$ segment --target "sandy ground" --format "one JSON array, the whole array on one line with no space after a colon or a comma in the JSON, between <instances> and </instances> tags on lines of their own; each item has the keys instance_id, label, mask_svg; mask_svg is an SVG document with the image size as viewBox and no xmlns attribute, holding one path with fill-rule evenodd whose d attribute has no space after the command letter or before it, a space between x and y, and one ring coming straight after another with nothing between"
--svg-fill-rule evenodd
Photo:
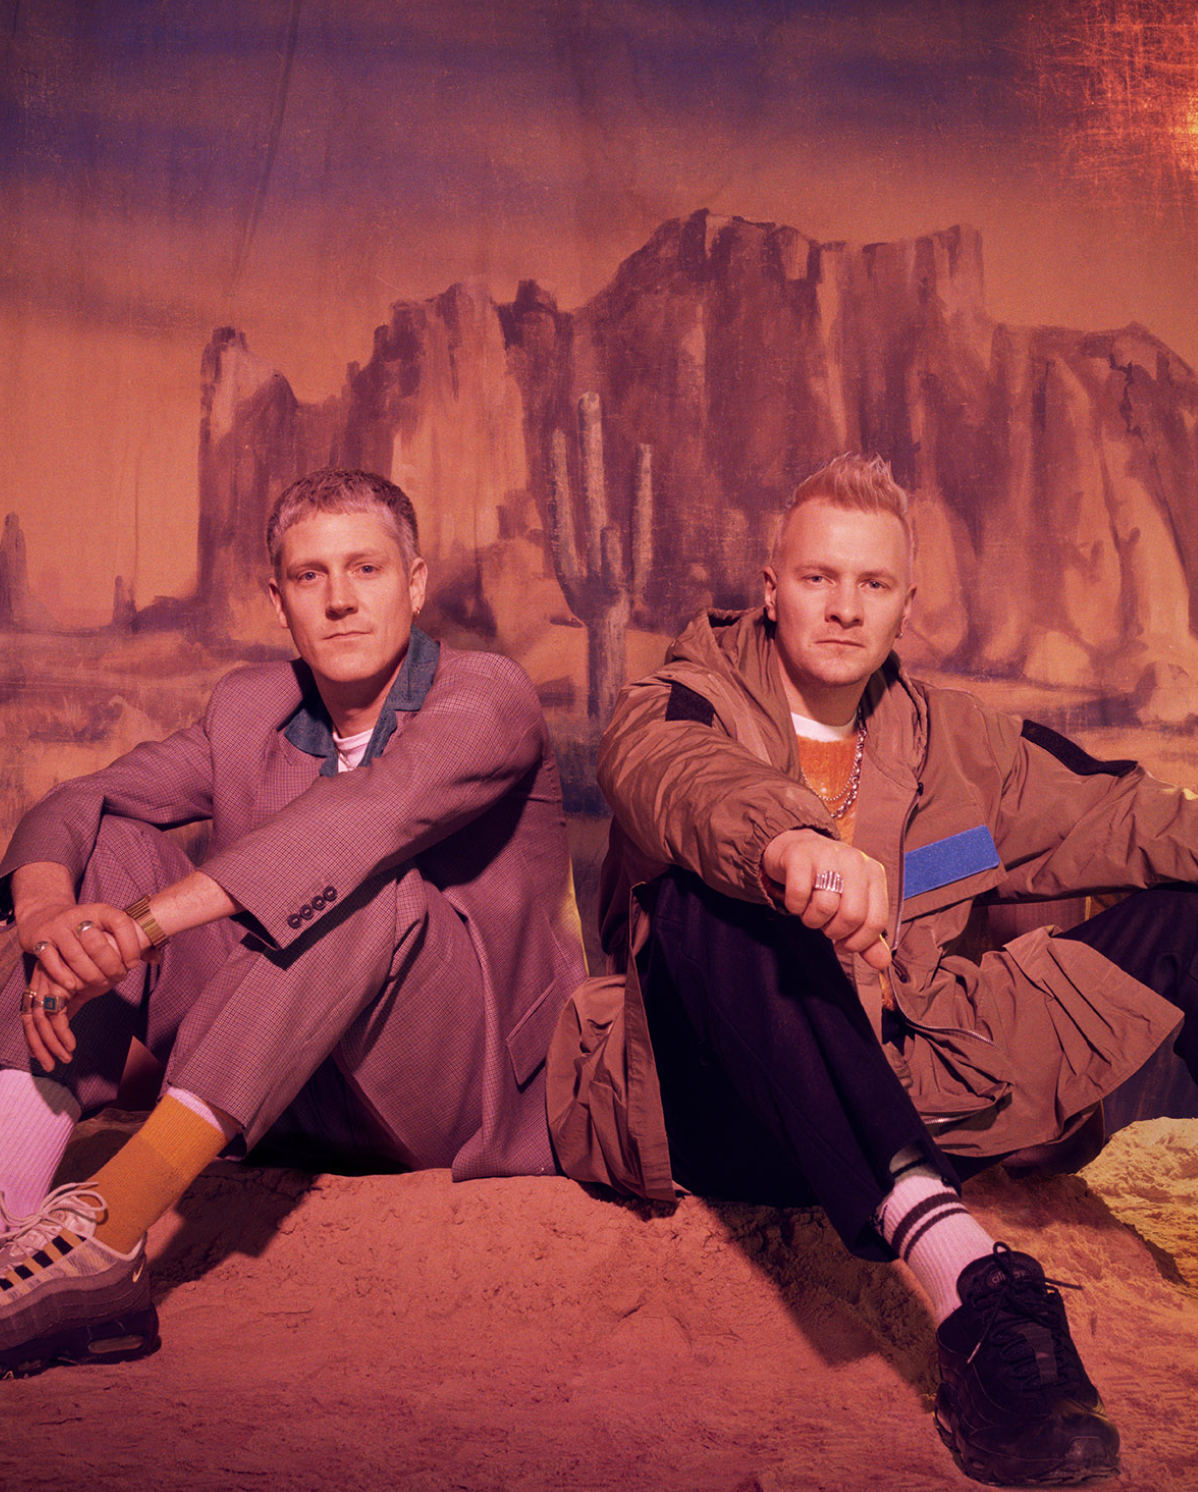
<instances>
[{"instance_id":1,"label":"sandy ground","mask_svg":"<svg viewBox=\"0 0 1198 1492\"><path fill-rule=\"evenodd\" d=\"M927 1313L898 1268L862 1264L847 1255L820 1215L685 1200L676 1210L620 1203L556 1178L451 1184L447 1172L355 1179L218 1165L204 1175L150 1238L164 1342L158 1355L132 1364L63 1370L0 1386L0 1483L6 1491L79 1488L87 1492L410 1489L414 1492L769 1492L971 1488L939 1444L930 1414L935 1372ZM1110 1486L1142 1492L1191 1492L1198 1487L1198 1121L1153 1121L1118 1135L1084 1176L1016 1182L996 1171L971 1184L971 1203L997 1236L1037 1252L1052 1275L1086 1285L1067 1297L1077 1341L1124 1435L1124 1474ZM70 1161L84 1175L119 1132L110 1126L80 1136Z\"/></svg>"}]
</instances>

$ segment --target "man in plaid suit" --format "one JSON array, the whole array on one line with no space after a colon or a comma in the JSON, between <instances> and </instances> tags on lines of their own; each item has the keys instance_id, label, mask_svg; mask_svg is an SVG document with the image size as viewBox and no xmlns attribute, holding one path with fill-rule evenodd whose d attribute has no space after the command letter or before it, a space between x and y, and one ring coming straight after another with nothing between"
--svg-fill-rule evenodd
<instances>
[{"instance_id":1,"label":"man in plaid suit","mask_svg":"<svg viewBox=\"0 0 1198 1492\"><path fill-rule=\"evenodd\" d=\"M300 658L236 670L219 682L201 722L54 790L22 820L0 868L0 908L14 919L23 955L0 1001L0 1186L0 1376L27 1374L57 1363L135 1357L157 1346L157 1323L145 1273L144 1232L226 1146L243 1153L269 1133L406 1167L451 1167L456 1178L555 1171L545 1120L543 1059L563 1001L585 973L572 889L557 769L537 699L524 673L506 658L442 647L413 626L427 585L411 503L397 487L365 472L329 470L298 480L277 501L268 525L272 602ZM113 1101L134 1036L166 1065L163 1096L141 1130L90 1180L45 1195L75 1121ZM197 871L161 829L211 819L211 852Z\"/></svg>"}]
</instances>

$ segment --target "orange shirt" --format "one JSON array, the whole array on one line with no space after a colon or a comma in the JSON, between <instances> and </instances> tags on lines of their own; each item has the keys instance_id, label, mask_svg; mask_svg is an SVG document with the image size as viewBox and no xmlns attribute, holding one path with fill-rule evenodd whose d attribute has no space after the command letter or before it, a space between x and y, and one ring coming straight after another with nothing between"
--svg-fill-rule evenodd
<instances>
[{"instance_id":1,"label":"orange shirt","mask_svg":"<svg viewBox=\"0 0 1198 1492\"><path fill-rule=\"evenodd\" d=\"M798 735L797 742L800 765L805 781L825 802L834 802L847 786L852 772L856 748L856 731L844 739L833 741L819 741ZM845 843L852 843L856 809L856 802L835 822ZM881 972L878 977L881 1005L894 1010L895 1003L888 976Z\"/></svg>"},{"instance_id":2,"label":"orange shirt","mask_svg":"<svg viewBox=\"0 0 1198 1492\"><path fill-rule=\"evenodd\" d=\"M797 741L800 764L805 781L826 803L835 801L847 786L851 775L856 751L857 738L855 730L845 739L833 741L820 741L798 736ZM852 842L856 808L855 802L836 822L842 838L848 843Z\"/></svg>"}]
</instances>

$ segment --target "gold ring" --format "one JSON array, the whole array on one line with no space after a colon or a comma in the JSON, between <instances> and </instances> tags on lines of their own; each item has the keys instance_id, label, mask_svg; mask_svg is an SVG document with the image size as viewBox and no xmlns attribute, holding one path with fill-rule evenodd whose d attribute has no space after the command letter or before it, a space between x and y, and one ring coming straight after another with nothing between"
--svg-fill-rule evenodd
<instances>
[{"instance_id":1,"label":"gold ring","mask_svg":"<svg viewBox=\"0 0 1198 1492\"><path fill-rule=\"evenodd\" d=\"M22 992L20 1000L20 1014L29 1013L32 1009L32 1001L36 994L36 992L32 986L26 986Z\"/></svg>"},{"instance_id":2,"label":"gold ring","mask_svg":"<svg viewBox=\"0 0 1198 1492\"><path fill-rule=\"evenodd\" d=\"M94 922L90 920L84 920L74 928L76 935L79 935L95 926Z\"/></svg>"}]
</instances>

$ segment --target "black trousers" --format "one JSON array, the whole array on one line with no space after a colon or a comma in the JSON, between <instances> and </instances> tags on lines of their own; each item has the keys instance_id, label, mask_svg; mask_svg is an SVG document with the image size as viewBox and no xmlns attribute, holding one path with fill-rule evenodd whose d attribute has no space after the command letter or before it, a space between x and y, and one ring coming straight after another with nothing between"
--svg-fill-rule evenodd
<instances>
[{"instance_id":1,"label":"black trousers","mask_svg":"<svg viewBox=\"0 0 1198 1492\"><path fill-rule=\"evenodd\" d=\"M992 1162L952 1161L938 1149L894 1072L828 940L792 917L723 896L689 873L675 869L658 884L651 941L641 957L641 979L660 1084L674 1179L701 1195L780 1206L822 1206L848 1248L863 1259L892 1258L870 1221L891 1186L890 1163L899 1150L914 1145L951 1186ZM1140 893L1071 932L1189 1013L1198 1008L1198 899L1186 888ZM1198 1075L1198 1018L1185 1025L1177 1048Z\"/></svg>"},{"instance_id":2,"label":"black trousers","mask_svg":"<svg viewBox=\"0 0 1198 1492\"><path fill-rule=\"evenodd\" d=\"M642 958L641 980L659 1078L674 1178L702 1195L782 1206L822 1206L847 1246L862 1258L891 1259L892 1254L871 1224L872 1215L891 1187L890 1162L906 1146L916 1146L952 1187L959 1183L952 1164L933 1141L889 1063L829 941L794 918L723 896L686 871L674 870L658 884L652 939Z\"/></svg>"}]
</instances>

